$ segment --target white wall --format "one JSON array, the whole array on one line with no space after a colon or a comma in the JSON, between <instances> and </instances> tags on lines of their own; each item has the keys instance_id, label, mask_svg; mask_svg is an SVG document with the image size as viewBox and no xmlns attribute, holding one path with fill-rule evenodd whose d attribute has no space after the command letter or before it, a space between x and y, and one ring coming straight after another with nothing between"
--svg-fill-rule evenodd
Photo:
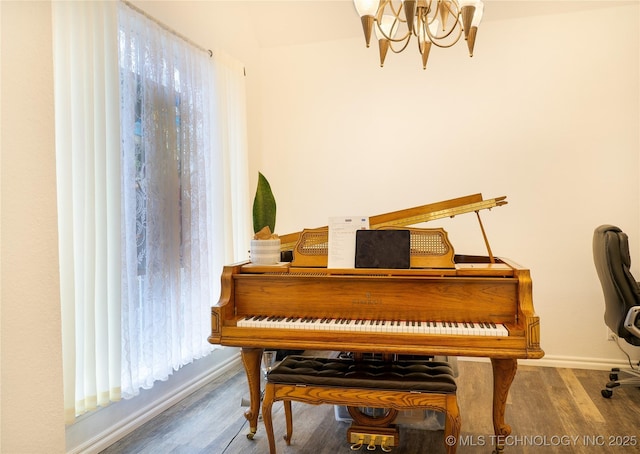
<instances>
[{"instance_id":1,"label":"white wall","mask_svg":"<svg viewBox=\"0 0 640 454\"><path fill-rule=\"evenodd\" d=\"M587 8L571 12L493 21L488 2L472 60L466 56L463 44L447 50L433 49L427 71L422 71L417 50L389 55L384 69L378 68L377 48L365 49L362 38L263 50L261 65L261 130L253 130L252 164L269 178L279 204L278 232L282 233L326 224L328 215L376 214L478 192L489 198L507 194L509 205L481 214L495 254L508 257L530 268L534 285L534 304L541 319L542 345L550 360L573 360L591 365L623 356L606 339L601 291L592 263L591 238L594 228L601 223L616 223L630 234L634 258L640 262L638 162L639 138L638 3L612 7L586 2ZM483 254L483 242L474 214L429 224L446 228L457 252Z\"/></svg>"},{"instance_id":2,"label":"white wall","mask_svg":"<svg viewBox=\"0 0 640 454\"><path fill-rule=\"evenodd\" d=\"M1 196L1 318L2 401L1 439L2 453L63 453L65 448L63 411L57 240L53 90L50 6L48 2L19 2L1 1L1 46L2 169L0 186Z\"/></svg>"}]
</instances>

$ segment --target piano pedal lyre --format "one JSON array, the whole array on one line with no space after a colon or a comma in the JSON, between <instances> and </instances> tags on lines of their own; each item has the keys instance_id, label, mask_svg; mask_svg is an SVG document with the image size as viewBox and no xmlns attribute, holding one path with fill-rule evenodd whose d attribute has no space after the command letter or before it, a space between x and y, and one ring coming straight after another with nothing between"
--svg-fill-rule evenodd
<instances>
[{"instance_id":1,"label":"piano pedal lyre","mask_svg":"<svg viewBox=\"0 0 640 454\"><path fill-rule=\"evenodd\" d=\"M361 450L365 445L368 451L375 451L379 445L383 452L390 452L394 446L397 446L399 442L399 431L397 426L393 425L386 427L371 427L352 425L348 430L348 440L352 444L350 448L353 451Z\"/></svg>"}]
</instances>

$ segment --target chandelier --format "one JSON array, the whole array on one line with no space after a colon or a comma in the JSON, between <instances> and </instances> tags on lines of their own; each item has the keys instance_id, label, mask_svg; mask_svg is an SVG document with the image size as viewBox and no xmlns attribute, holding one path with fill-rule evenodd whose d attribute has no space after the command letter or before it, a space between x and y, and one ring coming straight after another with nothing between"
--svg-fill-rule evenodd
<instances>
[{"instance_id":1,"label":"chandelier","mask_svg":"<svg viewBox=\"0 0 640 454\"><path fill-rule=\"evenodd\" d=\"M470 57L472 56L478 26L482 17L484 6L482 0L354 0L354 5L361 18L367 48L369 47L373 29L378 40L380 57L380 66L384 65L385 58L389 49L396 54L406 49L412 37L416 38L424 69L426 69L427 62L432 45L443 48L451 47L463 36L467 43Z\"/></svg>"}]
</instances>

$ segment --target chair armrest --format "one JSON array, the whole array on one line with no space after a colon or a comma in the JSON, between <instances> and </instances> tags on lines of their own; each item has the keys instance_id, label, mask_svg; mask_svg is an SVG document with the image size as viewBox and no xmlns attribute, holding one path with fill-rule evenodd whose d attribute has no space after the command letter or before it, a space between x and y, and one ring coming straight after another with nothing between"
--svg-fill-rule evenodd
<instances>
[{"instance_id":1,"label":"chair armrest","mask_svg":"<svg viewBox=\"0 0 640 454\"><path fill-rule=\"evenodd\" d=\"M640 328L636 324L637 319L640 315L640 306L632 306L628 311L624 323L625 330L626 329L640 339Z\"/></svg>"}]
</instances>

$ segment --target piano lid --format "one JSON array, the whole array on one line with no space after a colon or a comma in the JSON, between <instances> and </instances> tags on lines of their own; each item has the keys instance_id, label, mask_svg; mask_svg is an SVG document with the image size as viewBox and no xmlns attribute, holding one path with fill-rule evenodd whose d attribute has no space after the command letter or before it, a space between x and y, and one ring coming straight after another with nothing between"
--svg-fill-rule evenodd
<instances>
[{"instance_id":1,"label":"piano lid","mask_svg":"<svg viewBox=\"0 0 640 454\"><path fill-rule=\"evenodd\" d=\"M491 263L495 261L479 214L480 210L489 209L507 204L506 196L483 200L482 194L479 193L443 201L369 217L370 229L395 228L409 226L421 223L468 213L475 212L479 223ZM280 236L281 242L281 251L295 250L301 239L302 233L305 232L305 236L313 238L306 238L305 242L307 249L315 244L317 250L312 254L316 256L313 266L326 266L326 260L322 260L328 245L322 243L327 241L328 225L315 229L309 229Z\"/></svg>"}]
</instances>

